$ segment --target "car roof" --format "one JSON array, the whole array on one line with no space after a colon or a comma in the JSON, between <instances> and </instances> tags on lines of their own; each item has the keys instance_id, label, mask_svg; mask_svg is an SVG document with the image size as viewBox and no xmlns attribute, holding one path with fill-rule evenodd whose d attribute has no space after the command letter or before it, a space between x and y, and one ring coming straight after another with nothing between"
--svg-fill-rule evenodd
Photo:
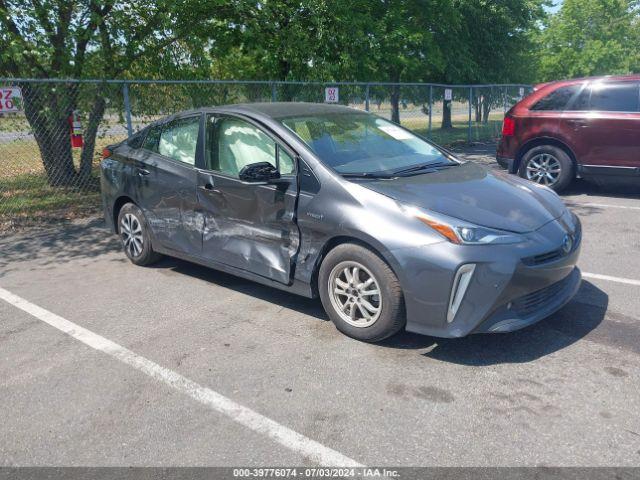
<instances>
[{"instance_id":1,"label":"car roof","mask_svg":"<svg viewBox=\"0 0 640 480\"><path fill-rule=\"evenodd\" d=\"M219 106L211 109L218 111L222 110L227 111L232 111L240 113L258 113L273 118L280 118L300 116L330 114L362 112L363 111L341 105L334 105L319 103L295 102L264 102L262 103L249 103Z\"/></svg>"},{"instance_id":2,"label":"car roof","mask_svg":"<svg viewBox=\"0 0 640 480\"><path fill-rule=\"evenodd\" d=\"M627 75L616 75L598 76L582 77L570 79L564 79L536 85L536 90L549 86L562 86L586 82L604 81L608 82L615 81L640 81L640 74L631 74Z\"/></svg>"},{"instance_id":3,"label":"car roof","mask_svg":"<svg viewBox=\"0 0 640 480\"><path fill-rule=\"evenodd\" d=\"M361 110L341 105L334 105L318 103L296 102L264 102L260 103L252 103L232 104L217 106L205 107L179 112L164 119L162 121L172 118L186 116L198 113L210 113L223 112L245 114L258 114L276 119L280 118L300 116L328 114L351 113L365 113Z\"/></svg>"}]
</instances>

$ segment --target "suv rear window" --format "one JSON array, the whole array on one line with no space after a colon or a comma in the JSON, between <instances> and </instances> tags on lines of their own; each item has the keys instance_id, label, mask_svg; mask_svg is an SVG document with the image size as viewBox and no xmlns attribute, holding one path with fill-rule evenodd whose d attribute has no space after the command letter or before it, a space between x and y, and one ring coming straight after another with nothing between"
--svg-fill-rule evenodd
<instances>
[{"instance_id":1,"label":"suv rear window","mask_svg":"<svg viewBox=\"0 0 640 480\"><path fill-rule=\"evenodd\" d=\"M558 88L544 97L532 106L530 110L543 111L560 111L564 110L566 106L573 96L578 93L582 86L581 84L572 85Z\"/></svg>"},{"instance_id":2,"label":"suv rear window","mask_svg":"<svg viewBox=\"0 0 640 480\"><path fill-rule=\"evenodd\" d=\"M595 84L591 87L590 110L599 111L624 112L635 112L639 111L640 94L638 84L633 82L625 82L621 83L615 83Z\"/></svg>"}]
</instances>

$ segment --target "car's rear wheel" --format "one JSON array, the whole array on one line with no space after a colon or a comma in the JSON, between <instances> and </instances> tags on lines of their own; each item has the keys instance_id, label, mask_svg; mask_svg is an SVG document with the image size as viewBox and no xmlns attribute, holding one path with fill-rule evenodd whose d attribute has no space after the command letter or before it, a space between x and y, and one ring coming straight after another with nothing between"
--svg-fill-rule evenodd
<instances>
[{"instance_id":1,"label":"car's rear wheel","mask_svg":"<svg viewBox=\"0 0 640 480\"><path fill-rule=\"evenodd\" d=\"M364 341L373 342L382 340L393 335L403 328L406 321L402 291L397 278L388 265L374 253L366 248L357 244L347 243L338 246L330 251L321 264L318 280L319 293L325 310L337 328L348 336Z\"/></svg>"},{"instance_id":2,"label":"car's rear wheel","mask_svg":"<svg viewBox=\"0 0 640 480\"><path fill-rule=\"evenodd\" d=\"M559 192L568 186L575 176L573 163L567 153L560 148L550 145L541 145L528 150L524 155L520 164L519 173L520 176L536 183L547 186Z\"/></svg>"},{"instance_id":3,"label":"car's rear wheel","mask_svg":"<svg viewBox=\"0 0 640 480\"><path fill-rule=\"evenodd\" d=\"M153 250L151 240L150 234L146 220L141 210L134 203L126 203L121 209L118 215L118 231L123 247L125 253L132 263L142 266L149 265L159 260L161 256Z\"/></svg>"}]
</instances>

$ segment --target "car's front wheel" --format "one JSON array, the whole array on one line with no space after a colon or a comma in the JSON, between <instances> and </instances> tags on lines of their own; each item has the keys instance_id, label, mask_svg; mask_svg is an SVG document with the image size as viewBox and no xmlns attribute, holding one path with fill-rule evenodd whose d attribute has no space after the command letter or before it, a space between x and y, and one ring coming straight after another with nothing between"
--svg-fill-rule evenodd
<instances>
[{"instance_id":1,"label":"car's front wheel","mask_svg":"<svg viewBox=\"0 0 640 480\"><path fill-rule=\"evenodd\" d=\"M152 247L150 233L143 212L134 203L126 203L121 209L118 215L118 231L124 251L130 261L137 265L143 266L151 264L159 260L160 255L154 251Z\"/></svg>"},{"instance_id":2,"label":"car's front wheel","mask_svg":"<svg viewBox=\"0 0 640 480\"><path fill-rule=\"evenodd\" d=\"M348 243L338 246L330 251L321 264L318 280L319 293L325 310L337 328L348 336L364 341L373 342L382 340L393 335L403 328L406 319L402 291L396 275L381 258L368 249L356 244Z\"/></svg>"},{"instance_id":3,"label":"car's front wheel","mask_svg":"<svg viewBox=\"0 0 640 480\"><path fill-rule=\"evenodd\" d=\"M558 192L564 189L570 184L574 177L574 173L573 162L567 153L560 148L550 145L540 145L529 150L525 153L520 164L519 173L520 176L529 180L549 187Z\"/></svg>"}]
</instances>

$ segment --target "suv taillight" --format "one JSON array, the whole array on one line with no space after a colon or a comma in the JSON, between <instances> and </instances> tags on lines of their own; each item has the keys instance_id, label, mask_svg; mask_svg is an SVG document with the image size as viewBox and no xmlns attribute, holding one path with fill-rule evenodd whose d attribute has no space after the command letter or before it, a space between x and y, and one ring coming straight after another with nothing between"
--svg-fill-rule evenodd
<instances>
[{"instance_id":1,"label":"suv taillight","mask_svg":"<svg viewBox=\"0 0 640 480\"><path fill-rule=\"evenodd\" d=\"M502 129L502 136L513 136L515 133L515 119L512 117L508 116L504 118Z\"/></svg>"},{"instance_id":2,"label":"suv taillight","mask_svg":"<svg viewBox=\"0 0 640 480\"><path fill-rule=\"evenodd\" d=\"M106 148L105 147L102 151L102 158L105 159L111 156L112 155L112 151L110 149Z\"/></svg>"}]
</instances>

